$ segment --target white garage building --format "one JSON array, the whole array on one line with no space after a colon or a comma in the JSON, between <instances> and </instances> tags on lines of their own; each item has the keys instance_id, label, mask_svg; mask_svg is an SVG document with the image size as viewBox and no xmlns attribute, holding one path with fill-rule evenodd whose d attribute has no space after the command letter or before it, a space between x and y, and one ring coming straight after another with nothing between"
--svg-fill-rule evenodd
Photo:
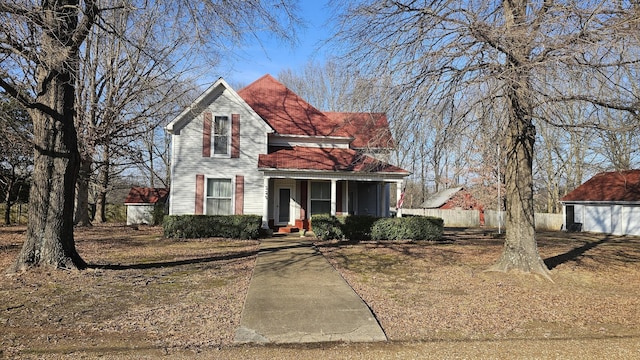
<instances>
[{"instance_id":1,"label":"white garage building","mask_svg":"<svg viewBox=\"0 0 640 360\"><path fill-rule=\"evenodd\" d=\"M640 170L630 170L626 171L599 173L562 198L564 221L563 229L621 235L640 235Z\"/></svg>"}]
</instances>

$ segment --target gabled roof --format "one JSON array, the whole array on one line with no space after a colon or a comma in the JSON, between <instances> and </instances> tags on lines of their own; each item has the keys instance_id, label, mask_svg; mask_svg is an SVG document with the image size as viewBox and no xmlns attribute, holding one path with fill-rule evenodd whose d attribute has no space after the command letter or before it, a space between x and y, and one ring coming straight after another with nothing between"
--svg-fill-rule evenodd
<instances>
[{"instance_id":1,"label":"gabled roof","mask_svg":"<svg viewBox=\"0 0 640 360\"><path fill-rule=\"evenodd\" d=\"M629 171L609 172L603 172L596 175L562 198L561 202L582 202L586 201L609 202L640 202L640 170L627 170Z\"/></svg>"},{"instance_id":2,"label":"gabled roof","mask_svg":"<svg viewBox=\"0 0 640 360\"><path fill-rule=\"evenodd\" d=\"M267 74L244 88L238 91L238 95L275 130L278 134L312 136L349 136L344 132L340 130L325 114L309 104L271 76Z\"/></svg>"},{"instance_id":3,"label":"gabled roof","mask_svg":"<svg viewBox=\"0 0 640 360\"><path fill-rule=\"evenodd\" d=\"M148 204L165 203L169 194L169 189L163 188L152 188L136 187L132 187L129 192L124 202L126 204Z\"/></svg>"},{"instance_id":4,"label":"gabled roof","mask_svg":"<svg viewBox=\"0 0 640 360\"><path fill-rule=\"evenodd\" d=\"M454 195L463 189L463 187L454 187L456 188L451 188L440 191L436 193L426 200L420 207L427 209L439 208L449 201Z\"/></svg>"},{"instance_id":5,"label":"gabled roof","mask_svg":"<svg viewBox=\"0 0 640 360\"><path fill-rule=\"evenodd\" d=\"M351 144L353 148L394 148L394 143L390 130L386 114L382 113L364 113L342 112L325 112L324 114L331 119L333 123L349 136L355 138Z\"/></svg>"},{"instance_id":6,"label":"gabled roof","mask_svg":"<svg viewBox=\"0 0 640 360\"><path fill-rule=\"evenodd\" d=\"M249 105L240 97L236 91L232 89L228 83L222 78L220 78L215 82L196 99L191 105L186 108L168 124L167 123L166 130L170 133L174 133L178 134L181 128L185 126L193 117L204 111L206 107L227 90L229 95L240 103L246 106L249 111L253 112Z\"/></svg>"},{"instance_id":7,"label":"gabled roof","mask_svg":"<svg viewBox=\"0 0 640 360\"><path fill-rule=\"evenodd\" d=\"M372 157L361 154L354 150L342 148L320 148L294 147L287 149L282 149L272 153L259 155L258 168L264 170L268 169L289 170L341 171L343 172L382 173L388 173L409 174L406 170L400 168L380 161Z\"/></svg>"},{"instance_id":8,"label":"gabled roof","mask_svg":"<svg viewBox=\"0 0 640 360\"><path fill-rule=\"evenodd\" d=\"M246 87L238 91L238 95L264 119L279 135L342 137L354 139L350 146L354 148L392 148L394 144L386 115L382 113L363 113L323 112L315 108L270 75L267 74Z\"/></svg>"}]
</instances>

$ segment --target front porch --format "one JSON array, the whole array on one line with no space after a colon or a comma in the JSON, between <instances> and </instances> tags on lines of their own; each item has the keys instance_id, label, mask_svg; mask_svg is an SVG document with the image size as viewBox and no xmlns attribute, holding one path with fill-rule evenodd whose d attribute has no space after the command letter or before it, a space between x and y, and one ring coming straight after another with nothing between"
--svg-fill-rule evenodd
<instances>
[{"instance_id":1,"label":"front porch","mask_svg":"<svg viewBox=\"0 0 640 360\"><path fill-rule=\"evenodd\" d=\"M311 230L312 225L310 221L312 215L316 214L347 215L367 215L381 217L390 217L390 196L392 184L396 184L397 199L401 195L402 179L387 179L379 177L359 178L340 177L302 176L295 176L286 177L281 174L280 176L265 176L264 180L263 227L286 233Z\"/></svg>"}]
</instances>

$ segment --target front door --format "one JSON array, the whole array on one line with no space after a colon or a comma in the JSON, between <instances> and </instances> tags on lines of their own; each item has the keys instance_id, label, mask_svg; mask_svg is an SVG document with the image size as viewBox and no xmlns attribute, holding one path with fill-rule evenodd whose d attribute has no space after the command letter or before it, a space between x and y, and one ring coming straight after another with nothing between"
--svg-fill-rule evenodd
<instances>
[{"instance_id":1,"label":"front door","mask_svg":"<svg viewBox=\"0 0 640 360\"><path fill-rule=\"evenodd\" d=\"M277 225L285 225L289 223L290 219L290 211L291 189L289 188L278 188L278 195L276 217L277 217L276 222Z\"/></svg>"}]
</instances>

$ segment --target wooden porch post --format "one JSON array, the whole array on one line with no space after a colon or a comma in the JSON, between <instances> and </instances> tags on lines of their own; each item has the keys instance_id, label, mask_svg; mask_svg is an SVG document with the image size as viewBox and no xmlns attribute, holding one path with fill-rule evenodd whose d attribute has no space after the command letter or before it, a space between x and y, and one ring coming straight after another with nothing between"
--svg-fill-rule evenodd
<instances>
[{"instance_id":1,"label":"wooden porch post","mask_svg":"<svg viewBox=\"0 0 640 360\"><path fill-rule=\"evenodd\" d=\"M268 206L269 186L269 182L270 178L268 176L264 176L263 182L264 181L263 187L264 191L263 202L262 226L263 229L267 229L269 228L268 223L269 212L268 211Z\"/></svg>"},{"instance_id":2,"label":"wooden porch post","mask_svg":"<svg viewBox=\"0 0 640 360\"><path fill-rule=\"evenodd\" d=\"M401 199L402 195L402 186L403 182L401 181L399 181L395 184L397 184L397 195L396 200L397 198L396 206L398 206L397 209L396 216L398 217L402 217L402 204L398 201Z\"/></svg>"},{"instance_id":3,"label":"wooden porch post","mask_svg":"<svg viewBox=\"0 0 640 360\"><path fill-rule=\"evenodd\" d=\"M349 214L349 181L345 180L344 182L343 197L343 207L342 212L350 215L352 214Z\"/></svg>"},{"instance_id":4,"label":"wooden porch post","mask_svg":"<svg viewBox=\"0 0 640 360\"><path fill-rule=\"evenodd\" d=\"M336 215L337 199L337 180L335 179L331 179L331 215L334 216Z\"/></svg>"}]
</instances>

